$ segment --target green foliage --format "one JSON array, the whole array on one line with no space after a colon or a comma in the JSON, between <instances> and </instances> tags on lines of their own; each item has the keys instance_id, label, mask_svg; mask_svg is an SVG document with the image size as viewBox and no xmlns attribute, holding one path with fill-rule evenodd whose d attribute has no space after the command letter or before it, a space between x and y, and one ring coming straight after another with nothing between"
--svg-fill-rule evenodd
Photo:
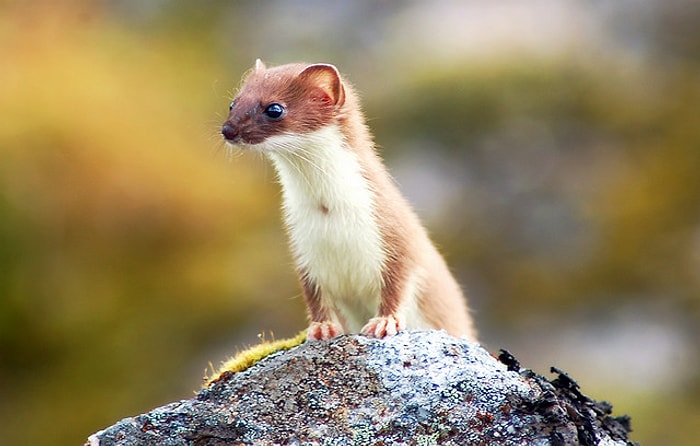
<instances>
[{"instance_id":1,"label":"green foliage","mask_svg":"<svg viewBox=\"0 0 700 446\"><path fill-rule=\"evenodd\" d=\"M478 255L472 267L492 285L502 311L515 315L510 309L522 302L544 308L584 299L608 299L611 291L630 296L672 292L690 304L699 300L697 252L693 249L700 220L700 149L700 131L693 118L700 106L700 85L692 76L695 66L666 78L653 69L631 75L627 70L604 70L575 61L554 59L521 65L498 61L420 73L400 94L389 90L373 100L372 105L381 104L381 113L393 117L377 132L390 157L392 147L414 146L407 141L430 141L430 148L450 157L452 167L466 177L461 194L463 201L450 206L453 220L440 233L455 235L443 242L460 261ZM572 220L572 233L543 232L531 240L528 231L537 234L538 227L528 228L527 220L535 217L539 206Z\"/></svg>"}]
</instances>

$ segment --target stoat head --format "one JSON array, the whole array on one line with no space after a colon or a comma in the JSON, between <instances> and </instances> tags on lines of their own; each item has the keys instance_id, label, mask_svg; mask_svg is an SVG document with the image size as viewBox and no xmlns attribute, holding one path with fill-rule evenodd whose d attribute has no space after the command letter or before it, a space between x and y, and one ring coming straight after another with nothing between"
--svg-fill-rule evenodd
<instances>
[{"instance_id":1,"label":"stoat head","mask_svg":"<svg viewBox=\"0 0 700 446\"><path fill-rule=\"evenodd\" d=\"M245 79L238 94L231 103L229 115L222 128L222 135L227 143L240 147L261 150L271 149L264 144L267 139L275 136L304 134L313 132L335 121L345 101L345 92L339 72L333 65L323 64L291 64L268 68L258 59L254 67Z\"/></svg>"}]
</instances>

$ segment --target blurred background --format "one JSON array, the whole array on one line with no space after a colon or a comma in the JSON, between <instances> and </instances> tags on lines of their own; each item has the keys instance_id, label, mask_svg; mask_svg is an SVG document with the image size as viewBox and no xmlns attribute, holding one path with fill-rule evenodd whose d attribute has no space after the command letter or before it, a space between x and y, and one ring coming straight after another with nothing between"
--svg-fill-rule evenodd
<instances>
[{"instance_id":1,"label":"blurred background","mask_svg":"<svg viewBox=\"0 0 700 446\"><path fill-rule=\"evenodd\" d=\"M271 168L258 155L226 153L218 132L241 77L258 56L271 65L303 60L335 63L362 93L366 114L389 168L427 225L468 294L484 345L493 352L506 347L526 366L547 375L551 364L568 371L591 397L612 401L616 415L631 414L634 440L647 445L694 445L700 414L700 5L697 1L610 0L392 1L86 1L0 1L0 444L82 445L88 435L118 420L191 395L200 388L205 370L264 336L289 337L305 327L304 305L291 265L279 211L280 193Z\"/></svg>"}]
</instances>

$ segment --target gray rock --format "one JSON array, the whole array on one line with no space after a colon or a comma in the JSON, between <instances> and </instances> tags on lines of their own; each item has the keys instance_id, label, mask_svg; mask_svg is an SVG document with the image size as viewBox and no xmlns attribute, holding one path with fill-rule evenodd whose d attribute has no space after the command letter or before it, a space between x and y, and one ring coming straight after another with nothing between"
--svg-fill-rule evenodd
<instances>
[{"instance_id":1,"label":"gray rock","mask_svg":"<svg viewBox=\"0 0 700 446\"><path fill-rule=\"evenodd\" d=\"M551 382L528 370L520 368L516 360L504 351L501 363L478 345L436 331L422 332L414 331L381 340L355 335L342 336L333 340L307 343L288 351L274 354L238 374L226 373L192 399L169 404L142 415L126 419L89 437L89 446L164 445L385 445L626 445L629 426L627 417L612 418L610 405L593 401L581 394L576 383L562 372L552 369L560 376Z\"/></svg>"}]
</instances>

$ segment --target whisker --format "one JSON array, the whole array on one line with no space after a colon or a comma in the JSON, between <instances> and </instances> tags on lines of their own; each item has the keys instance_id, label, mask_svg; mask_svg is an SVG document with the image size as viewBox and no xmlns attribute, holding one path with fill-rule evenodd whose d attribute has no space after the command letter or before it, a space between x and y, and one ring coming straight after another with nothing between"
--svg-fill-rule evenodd
<instances>
[{"instance_id":1,"label":"whisker","mask_svg":"<svg viewBox=\"0 0 700 446\"><path fill-rule=\"evenodd\" d=\"M314 168L320 173L325 175L327 174L325 170L315 162L311 160L311 156L310 152L304 150L304 149L296 148L298 149L289 153L307 163Z\"/></svg>"},{"instance_id":2,"label":"whisker","mask_svg":"<svg viewBox=\"0 0 700 446\"><path fill-rule=\"evenodd\" d=\"M320 173L324 175L328 174L325 169L314 160L314 154L308 150L302 147L297 146L289 143L285 143L279 146L283 148L286 153L289 153L298 158L302 160L315 169Z\"/></svg>"},{"instance_id":3,"label":"whisker","mask_svg":"<svg viewBox=\"0 0 700 446\"><path fill-rule=\"evenodd\" d=\"M313 186L309 178L304 173L297 163L290 157L299 156L290 150L285 152L279 152L279 155L289 164L296 170L300 177L302 177L304 181L310 190L313 190ZM299 158L303 160L300 156Z\"/></svg>"}]
</instances>

